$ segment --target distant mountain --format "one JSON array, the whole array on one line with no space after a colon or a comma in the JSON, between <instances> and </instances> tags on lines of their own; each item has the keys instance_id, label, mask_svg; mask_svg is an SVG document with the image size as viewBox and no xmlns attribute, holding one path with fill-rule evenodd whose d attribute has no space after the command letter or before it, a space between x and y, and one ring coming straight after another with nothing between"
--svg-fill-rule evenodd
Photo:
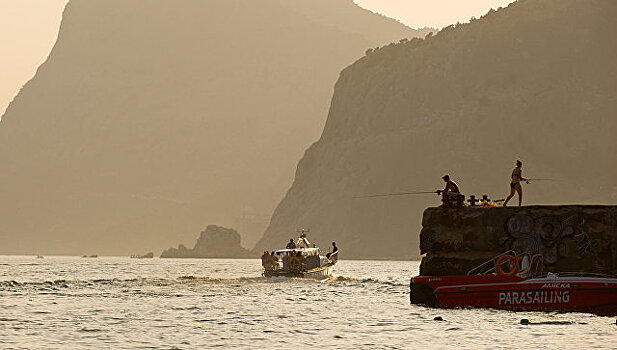
<instances>
[{"instance_id":1,"label":"distant mountain","mask_svg":"<svg viewBox=\"0 0 617 350\"><path fill-rule=\"evenodd\" d=\"M520 0L499 11L493 11L471 23L445 28L435 36L387 46L372 52L343 71L336 85L326 125L320 140L309 148L297 168L295 181L284 199L279 205L263 238L256 246L255 251L281 246L288 238L291 227L311 227L311 240L323 246L334 240L339 243L341 258L418 258L418 237L423 208L441 204L436 194L364 199L354 197L369 194L435 190L443 187L442 176L448 172L466 194L488 194L495 199L505 197L509 192L510 173L516 159L523 159L523 175L532 178L551 178L559 181L536 181L524 186L524 202L529 204L586 203L616 203L617 151L617 38L617 2L609 0Z\"/></svg>"},{"instance_id":2,"label":"distant mountain","mask_svg":"<svg viewBox=\"0 0 617 350\"><path fill-rule=\"evenodd\" d=\"M262 234L272 211L293 179L293 167L308 144L317 139L323 127L333 84L342 68L364 54L367 48L409 37L426 34L355 6L351 0L308 1L258 0L148 0L71 0L64 12L59 38L49 57L11 103L0 123L0 254L78 254L95 249L99 254L129 254L138 249L155 251L192 238L196 231L211 222L237 227L245 236L245 246L251 246Z\"/></svg>"}]
</instances>

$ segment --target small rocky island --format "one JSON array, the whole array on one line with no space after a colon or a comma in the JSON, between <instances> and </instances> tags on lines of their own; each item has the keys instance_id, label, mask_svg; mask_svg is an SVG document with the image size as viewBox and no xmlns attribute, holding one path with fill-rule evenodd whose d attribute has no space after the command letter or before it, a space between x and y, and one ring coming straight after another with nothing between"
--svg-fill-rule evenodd
<instances>
[{"instance_id":1,"label":"small rocky island","mask_svg":"<svg viewBox=\"0 0 617 350\"><path fill-rule=\"evenodd\" d=\"M181 244L176 248L172 248L162 251L161 258L246 258L252 256L250 252L241 246L241 236L236 230L213 225L209 225L201 234L194 247L190 249Z\"/></svg>"},{"instance_id":2,"label":"small rocky island","mask_svg":"<svg viewBox=\"0 0 617 350\"><path fill-rule=\"evenodd\" d=\"M617 274L617 206L591 205L562 205L557 206L491 207L465 207L457 209L429 208L424 211L420 236L420 249L423 256L420 268L420 275L465 275L472 269L498 255L511 250L517 254L542 255L546 272L578 272L612 274Z\"/></svg>"}]
</instances>

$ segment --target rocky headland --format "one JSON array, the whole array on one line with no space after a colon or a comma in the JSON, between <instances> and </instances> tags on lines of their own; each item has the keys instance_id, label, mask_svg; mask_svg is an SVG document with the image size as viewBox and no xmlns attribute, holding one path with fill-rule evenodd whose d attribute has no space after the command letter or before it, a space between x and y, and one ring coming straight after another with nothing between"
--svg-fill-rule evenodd
<instances>
[{"instance_id":1,"label":"rocky headland","mask_svg":"<svg viewBox=\"0 0 617 350\"><path fill-rule=\"evenodd\" d=\"M516 159L523 159L523 176L555 179L560 181L538 181L524 184L524 204L596 204L617 202L615 151L617 147L617 72L614 68L617 61L617 2L609 0L520 0L466 24L453 25L423 39L414 39L373 50L343 71L336 85L327 121L321 138L307 150L297 167L294 183L278 206L256 252L286 241L289 232L298 227L311 227L311 240L322 246L335 240L346 258L419 258L418 235L423 209L440 203L436 195L402 196L364 199L356 197L372 194L435 190L443 186L442 175L449 173L464 193L502 198L509 193L510 174Z\"/></svg>"},{"instance_id":2,"label":"rocky headland","mask_svg":"<svg viewBox=\"0 0 617 350\"><path fill-rule=\"evenodd\" d=\"M200 236L192 250L181 244L176 248L170 248L162 252L160 258L246 258L252 256L250 251L241 246L241 235L235 230L214 225L208 225L205 231L201 232Z\"/></svg>"}]
</instances>

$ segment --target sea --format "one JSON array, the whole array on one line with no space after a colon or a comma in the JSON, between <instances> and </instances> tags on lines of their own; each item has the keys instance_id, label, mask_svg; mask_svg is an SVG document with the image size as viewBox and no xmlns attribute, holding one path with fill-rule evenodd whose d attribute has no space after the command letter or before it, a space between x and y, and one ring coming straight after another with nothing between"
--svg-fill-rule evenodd
<instances>
[{"instance_id":1,"label":"sea","mask_svg":"<svg viewBox=\"0 0 617 350\"><path fill-rule=\"evenodd\" d=\"M82 258L78 257L58 257L0 256L0 349L201 349L218 348L241 349L596 349L617 349L617 327L615 318L582 313L511 312L485 309L437 309L409 304L409 277L419 274L419 261L339 261L332 280L320 281L289 278L262 278L260 259L133 259L121 257ZM531 320L529 325L520 324L522 319ZM439 315L444 321L434 320Z\"/></svg>"}]
</instances>

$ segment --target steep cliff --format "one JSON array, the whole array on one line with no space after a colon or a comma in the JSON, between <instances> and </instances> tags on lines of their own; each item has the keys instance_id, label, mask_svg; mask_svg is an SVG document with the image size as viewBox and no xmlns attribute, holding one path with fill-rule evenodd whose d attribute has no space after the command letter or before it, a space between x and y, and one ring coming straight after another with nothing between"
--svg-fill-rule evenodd
<instances>
[{"instance_id":1,"label":"steep cliff","mask_svg":"<svg viewBox=\"0 0 617 350\"><path fill-rule=\"evenodd\" d=\"M192 249L188 249L184 245L180 244L177 249L173 247L162 252L161 258L242 258L251 256L250 251L241 247L241 235L235 230L213 225L209 225L205 231L201 232L200 236Z\"/></svg>"},{"instance_id":2,"label":"steep cliff","mask_svg":"<svg viewBox=\"0 0 617 350\"><path fill-rule=\"evenodd\" d=\"M258 251L281 244L295 227L311 227L312 239L323 246L332 240L339 241L342 258L412 258L418 256L418 235L423 208L440 203L430 195L363 199L353 197L367 194L433 190L442 187L441 176L448 172L466 194L488 194L499 199L508 195L511 168L518 157L524 161L523 175L532 178L554 178L561 181L538 181L524 186L524 202L539 204L575 203L616 203L617 199L615 151L617 147L617 72L614 68L617 57L617 20L617 2L606 0L520 0L501 10L494 11L468 24L447 27L433 37L390 45L371 52L343 71L336 85L326 125L320 140L309 148L298 165L294 184L276 210L262 240L255 246Z\"/></svg>"},{"instance_id":3,"label":"steep cliff","mask_svg":"<svg viewBox=\"0 0 617 350\"><path fill-rule=\"evenodd\" d=\"M204 1L138 0L71 0L64 13L58 40L49 57L11 103L0 123L0 254L77 254L94 248L99 254L129 254L137 249L158 250L187 239L205 224L213 221L238 228L247 235L245 245L251 246L263 232L267 219L293 179L293 167L308 144L318 138L323 126L333 84L342 68L362 55L367 48L418 34L398 23L355 6L351 0L320 1L246 0Z\"/></svg>"}]
</instances>

